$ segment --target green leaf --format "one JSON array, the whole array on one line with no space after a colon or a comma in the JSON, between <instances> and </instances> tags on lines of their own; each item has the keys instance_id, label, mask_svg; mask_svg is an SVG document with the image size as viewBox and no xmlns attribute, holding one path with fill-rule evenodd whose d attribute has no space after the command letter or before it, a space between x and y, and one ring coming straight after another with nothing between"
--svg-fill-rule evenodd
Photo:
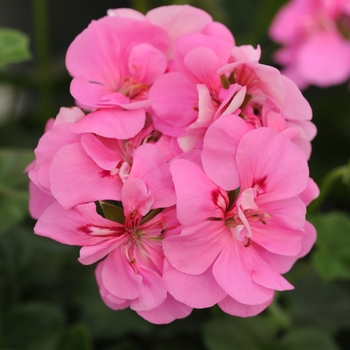
<instances>
[{"instance_id":1,"label":"green leaf","mask_svg":"<svg viewBox=\"0 0 350 350\"><path fill-rule=\"evenodd\" d=\"M12 309L8 317L5 329L6 329L6 336L9 347L30 350L48 350L55 349L60 338L63 324L63 317L60 311L51 305L42 303L31 302L24 304L17 304L15 308Z\"/></svg>"},{"instance_id":2,"label":"green leaf","mask_svg":"<svg viewBox=\"0 0 350 350\"><path fill-rule=\"evenodd\" d=\"M104 200L106 201L100 201L96 202L97 210L99 213L99 208L101 208L103 213L104 217L110 220L124 225L125 221L124 209L119 206L120 202L112 201L108 201Z\"/></svg>"},{"instance_id":3,"label":"green leaf","mask_svg":"<svg viewBox=\"0 0 350 350\"><path fill-rule=\"evenodd\" d=\"M326 331L335 332L340 329L350 327L350 295L346 284L338 282L326 282L319 277L314 271L310 271L294 283L295 290L281 293L281 297L285 298L286 310L290 316L293 324L321 327Z\"/></svg>"},{"instance_id":4,"label":"green leaf","mask_svg":"<svg viewBox=\"0 0 350 350\"><path fill-rule=\"evenodd\" d=\"M265 316L257 316L253 318L245 318L225 317L212 320L205 324L203 328L203 338L205 344L209 350L227 350L238 349L261 350L265 346L269 344L273 337L273 331Z\"/></svg>"},{"instance_id":5,"label":"green leaf","mask_svg":"<svg viewBox=\"0 0 350 350\"><path fill-rule=\"evenodd\" d=\"M313 264L321 276L327 280L340 279L350 279L350 218L348 215L338 212L333 212L329 214L324 214L313 219L312 222L315 226L318 233L318 237L315 246L315 252L313 255Z\"/></svg>"},{"instance_id":6,"label":"green leaf","mask_svg":"<svg viewBox=\"0 0 350 350\"><path fill-rule=\"evenodd\" d=\"M92 334L91 334L90 330L86 324L82 323L77 323L69 328L67 335L62 343L59 348L61 350L93 350Z\"/></svg>"},{"instance_id":7,"label":"green leaf","mask_svg":"<svg viewBox=\"0 0 350 350\"><path fill-rule=\"evenodd\" d=\"M303 328L290 331L281 339L280 344L280 349L287 350L339 350L339 348L332 339L330 335L325 332L324 330L315 328Z\"/></svg>"},{"instance_id":8,"label":"green leaf","mask_svg":"<svg viewBox=\"0 0 350 350\"><path fill-rule=\"evenodd\" d=\"M11 63L16 63L25 61L31 58L31 54L29 48L29 38L23 33L17 30L8 28L0 28L0 69L7 65Z\"/></svg>"}]
</instances>

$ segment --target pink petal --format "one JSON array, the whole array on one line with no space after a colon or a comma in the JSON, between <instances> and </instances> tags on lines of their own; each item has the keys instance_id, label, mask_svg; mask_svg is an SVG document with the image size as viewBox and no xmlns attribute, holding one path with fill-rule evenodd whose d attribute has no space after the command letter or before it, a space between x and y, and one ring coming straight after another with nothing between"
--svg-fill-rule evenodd
<instances>
[{"instance_id":1,"label":"pink petal","mask_svg":"<svg viewBox=\"0 0 350 350\"><path fill-rule=\"evenodd\" d=\"M74 106L69 108L63 107L60 108L59 112L55 118L53 126L64 123L76 123L80 121L85 115L83 111L79 108Z\"/></svg>"},{"instance_id":2,"label":"pink petal","mask_svg":"<svg viewBox=\"0 0 350 350\"><path fill-rule=\"evenodd\" d=\"M122 201L124 209L124 212L126 216L136 213L141 216L146 215L150 210L154 202L154 197L152 193L148 189L146 185L142 180L134 178L129 178L124 184L122 188Z\"/></svg>"},{"instance_id":3,"label":"pink petal","mask_svg":"<svg viewBox=\"0 0 350 350\"><path fill-rule=\"evenodd\" d=\"M92 158L95 163L102 169L111 170L115 169L119 162L123 160L121 155L114 149L107 147L105 143L100 139L93 134L89 133L82 135L81 139L81 143L84 149L88 156ZM112 140L108 139L107 142ZM120 141L113 140L117 142Z\"/></svg>"},{"instance_id":4,"label":"pink petal","mask_svg":"<svg viewBox=\"0 0 350 350\"><path fill-rule=\"evenodd\" d=\"M154 202L151 208L160 208L172 206L176 202L174 185L172 179L168 163L162 153L155 145L149 144L144 144L136 149L133 154L133 163L129 178L138 178L142 180L154 197ZM148 162L144 162L146 158Z\"/></svg>"},{"instance_id":5,"label":"pink petal","mask_svg":"<svg viewBox=\"0 0 350 350\"><path fill-rule=\"evenodd\" d=\"M227 243L229 235L223 221L204 221L195 225L183 228L180 235L175 235L167 237L163 240L163 244L164 254L174 268L186 274L197 275L203 274L213 263Z\"/></svg>"},{"instance_id":6,"label":"pink petal","mask_svg":"<svg viewBox=\"0 0 350 350\"><path fill-rule=\"evenodd\" d=\"M165 72L167 65L167 61L165 55L160 51L156 49L152 46L146 43L142 44L136 45L130 51L128 63L129 71L134 79L138 82L143 84L150 85L160 76Z\"/></svg>"},{"instance_id":7,"label":"pink petal","mask_svg":"<svg viewBox=\"0 0 350 350\"><path fill-rule=\"evenodd\" d=\"M251 187L258 186L258 190L261 203L283 199L295 196L302 192L306 187L308 179L308 166L304 155L300 149L287 138L271 129L267 128L260 128L255 130L250 131L243 136L238 146L236 157L236 161L241 183L241 190Z\"/></svg>"},{"instance_id":8,"label":"pink petal","mask_svg":"<svg viewBox=\"0 0 350 350\"><path fill-rule=\"evenodd\" d=\"M104 302L107 306L113 310L121 310L126 308L130 306L130 301L123 298L119 298L113 295L107 291L103 284L101 274L103 266L100 262L96 267L95 272L95 276L98 284L101 297Z\"/></svg>"},{"instance_id":9,"label":"pink petal","mask_svg":"<svg viewBox=\"0 0 350 350\"><path fill-rule=\"evenodd\" d=\"M218 38L227 41L233 47L235 44L235 40L230 31L226 26L219 22L210 22L205 26L201 32L203 34L207 36Z\"/></svg>"},{"instance_id":10,"label":"pink petal","mask_svg":"<svg viewBox=\"0 0 350 350\"><path fill-rule=\"evenodd\" d=\"M54 197L48 194L43 192L38 186L36 186L34 182L30 181L29 184L29 211L31 216L35 219L39 219L39 218L50 204L54 202L55 201Z\"/></svg>"},{"instance_id":11,"label":"pink petal","mask_svg":"<svg viewBox=\"0 0 350 350\"><path fill-rule=\"evenodd\" d=\"M209 218L223 218L223 216L228 204L228 200L226 192L221 191L205 174L198 165L187 160L180 159L175 161L171 164L170 168L173 178L178 202L177 207L177 214L180 222L184 225L189 225L200 222Z\"/></svg>"},{"instance_id":12,"label":"pink petal","mask_svg":"<svg viewBox=\"0 0 350 350\"><path fill-rule=\"evenodd\" d=\"M290 79L282 75L282 79L285 91L286 100L285 107L282 111L285 118L289 120L311 120L312 116L312 112L311 107L307 100L305 99L300 90L294 82Z\"/></svg>"},{"instance_id":13,"label":"pink petal","mask_svg":"<svg viewBox=\"0 0 350 350\"><path fill-rule=\"evenodd\" d=\"M233 115L225 115L216 120L208 129L204 139L202 157L203 167L209 178L219 186L226 190L232 190L237 188L240 186L239 177L237 170L235 158L237 150L237 147L243 135L249 131L249 127L247 125L240 117Z\"/></svg>"},{"instance_id":14,"label":"pink petal","mask_svg":"<svg viewBox=\"0 0 350 350\"><path fill-rule=\"evenodd\" d=\"M98 110L87 115L77 124L72 127L72 131L79 134L90 132L104 137L120 139L127 139L136 135L144 127L145 119L145 112L143 109L129 110L123 110L119 108L110 108L108 109Z\"/></svg>"},{"instance_id":15,"label":"pink petal","mask_svg":"<svg viewBox=\"0 0 350 350\"><path fill-rule=\"evenodd\" d=\"M199 275L190 275L179 271L175 269L165 259L165 264L163 276L164 279L167 284L169 291L176 299L194 308L204 308L213 306L227 296L227 295L217 283L212 274L211 268Z\"/></svg>"},{"instance_id":16,"label":"pink petal","mask_svg":"<svg viewBox=\"0 0 350 350\"><path fill-rule=\"evenodd\" d=\"M106 237L102 235L93 235L89 234L89 225L109 229L121 228L120 224L111 221L103 218L97 214L95 204L91 203L83 206L79 206L74 209L65 210L57 202L53 202L40 217L34 228L36 234L50 238L64 244L72 245L85 246L94 245L109 239L110 237ZM114 240L110 243L113 244Z\"/></svg>"},{"instance_id":17,"label":"pink petal","mask_svg":"<svg viewBox=\"0 0 350 350\"><path fill-rule=\"evenodd\" d=\"M129 8L118 8L116 9L108 9L107 11L107 15L111 17L126 17L135 19L140 20L146 20L146 16L137 11L133 9Z\"/></svg>"},{"instance_id":18,"label":"pink petal","mask_svg":"<svg viewBox=\"0 0 350 350\"><path fill-rule=\"evenodd\" d=\"M121 246L119 248L114 250L100 263L101 267L101 282L109 293L113 294L119 298L123 298L131 300L140 296L142 280L142 276L134 272L134 271L127 260L124 251L125 247Z\"/></svg>"},{"instance_id":19,"label":"pink petal","mask_svg":"<svg viewBox=\"0 0 350 350\"><path fill-rule=\"evenodd\" d=\"M307 186L306 188L299 196L301 200L306 204L304 205L309 205L312 201L318 197L320 193L320 191L317 185L313 179L309 177Z\"/></svg>"},{"instance_id":20,"label":"pink petal","mask_svg":"<svg viewBox=\"0 0 350 350\"><path fill-rule=\"evenodd\" d=\"M260 313L270 305L273 300L273 298L261 304L257 305L248 305L237 302L237 301L229 296L228 295L225 299L218 303L219 307L225 312L231 315L235 316L244 317L248 317L255 316Z\"/></svg>"},{"instance_id":21,"label":"pink petal","mask_svg":"<svg viewBox=\"0 0 350 350\"><path fill-rule=\"evenodd\" d=\"M312 37L302 45L298 54L297 59L300 74L308 81L312 84L322 86L327 86L335 84L339 84L347 80L350 75L350 44L345 40L336 32L325 32L320 32Z\"/></svg>"},{"instance_id":22,"label":"pink petal","mask_svg":"<svg viewBox=\"0 0 350 350\"><path fill-rule=\"evenodd\" d=\"M259 305L267 302L273 297L274 291L267 287L260 285L260 283L253 280L253 276L256 270L260 270L260 263L263 261L257 257L253 250L254 248L251 246L247 248L239 242L230 241L223 249L213 266L213 273L215 278L219 284L232 298L241 303L249 305Z\"/></svg>"},{"instance_id":23,"label":"pink petal","mask_svg":"<svg viewBox=\"0 0 350 350\"><path fill-rule=\"evenodd\" d=\"M153 85L150 90L150 98L152 101L152 107L155 111L156 117L154 121L156 128L170 136L180 136L177 131L177 128L186 127L196 119L198 111L197 110L197 97L198 99L196 85L178 72L162 75Z\"/></svg>"},{"instance_id":24,"label":"pink petal","mask_svg":"<svg viewBox=\"0 0 350 350\"><path fill-rule=\"evenodd\" d=\"M163 303L159 306L151 310L145 311L138 311L137 313L142 317L148 321L157 324L167 324L171 322L176 319L186 318L191 312L192 308L176 300L168 293L167 297Z\"/></svg>"},{"instance_id":25,"label":"pink petal","mask_svg":"<svg viewBox=\"0 0 350 350\"><path fill-rule=\"evenodd\" d=\"M83 246L80 250L80 255L78 260L81 264L88 265L92 264L103 258L116 248L118 247L126 241L126 238L122 236L123 237L109 238L108 240L102 241L94 245L90 246Z\"/></svg>"},{"instance_id":26,"label":"pink petal","mask_svg":"<svg viewBox=\"0 0 350 350\"><path fill-rule=\"evenodd\" d=\"M60 203L63 207L68 208L76 205L94 201L107 199L112 200L120 200L121 182L119 176L113 176L97 165L86 153L80 143L75 143L63 147L54 157L50 170L51 190L53 195Z\"/></svg>"},{"instance_id":27,"label":"pink petal","mask_svg":"<svg viewBox=\"0 0 350 350\"><path fill-rule=\"evenodd\" d=\"M153 309L157 307L163 303L167 296L167 287L165 282L161 276L155 271L144 266L138 266L138 272L142 277L142 283L140 286L140 293L139 297L131 302L130 308L136 311L145 311Z\"/></svg>"}]
</instances>

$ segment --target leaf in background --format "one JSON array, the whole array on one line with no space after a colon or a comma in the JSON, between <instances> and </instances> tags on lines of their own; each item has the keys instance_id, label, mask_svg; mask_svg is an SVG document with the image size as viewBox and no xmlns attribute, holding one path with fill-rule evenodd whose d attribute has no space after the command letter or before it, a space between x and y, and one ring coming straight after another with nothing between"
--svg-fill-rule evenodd
<instances>
[{"instance_id":1,"label":"leaf in background","mask_svg":"<svg viewBox=\"0 0 350 350\"><path fill-rule=\"evenodd\" d=\"M311 220L315 226L318 233L318 237L315 246L315 251L313 255L313 264L321 276L327 280L339 279L350 279L350 217L343 213L337 212L333 212L329 214L323 214Z\"/></svg>"},{"instance_id":2,"label":"leaf in background","mask_svg":"<svg viewBox=\"0 0 350 350\"><path fill-rule=\"evenodd\" d=\"M324 330L315 328L301 328L303 329L291 330L281 339L279 348L285 350L311 350L315 349L320 350L339 350L339 348L334 342L330 335L327 334Z\"/></svg>"},{"instance_id":3,"label":"leaf in background","mask_svg":"<svg viewBox=\"0 0 350 350\"><path fill-rule=\"evenodd\" d=\"M9 348L31 350L47 350L56 349L61 335L63 324L63 316L60 311L60 310L49 304L33 302L29 302L24 304L18 304L11 310L6 323L5 332Z\"/></svg>"},{"instance_id":4,"label":"leaf in background","mask_svg":"<svg viewBox=\"0 0 350 350\"><path fill-rule=\"evenodd\" d=\"M227 350L238 349L261 350L271 342L273 338L274 332L265 316L260 315L253 318L248 318L226 317L211 320L204 325L202 335L205 344L209 350Z\"/></svg>"},{"instance_id":5,"label":"leaf in background","mask_svg":"<svg viewBox=\"0 0 350 350\"><path fill-rule=\"evenodd\" d=\"M319 277L314 271L310 271L294 283L296 289L292 291L285 291L281 295L285 300L286 305L285 310L291 317L292 323L300 326L304 325L320 327L326 331L334 333L340 329L350 327L350 296L347 283L333 282L326 282Z\"/></svg>"},{"instance_id":6,"label":"leaf in background","mask_svg":"<svg viewBox=\"0 0 350 350\"><path fill-rule=\"evenodd\" d=\"M17 30L9 28L0 28L0 68L12 63L16 63L25 61L31 58L29 47L29 40L27 36L23 33Z\"/></svg>"},{"instance_id":7,"label":"leaf in background","mask_svg":"<svg viewBox=\"0 0 350 350\"><path fill-rule=\"evenodd\" d=\"M12 228L28 215L28 178L24 171L25 167L33 160L33 152L26 150L18 150L2 149L0 152L0 228L0 234L4 233Z\"/></svg>"},{"instance_id":8,"label":"leaf in background","mask_svg":"<svg viewBox=\"0 0 350 350\"><path fill-rule=\"evenodd\" d=\"M93 350L93 346L92 335L87 325L83 323L77 323L70 327L64 340L60 345L59 350Z\"/></svg>"}]
</instances>

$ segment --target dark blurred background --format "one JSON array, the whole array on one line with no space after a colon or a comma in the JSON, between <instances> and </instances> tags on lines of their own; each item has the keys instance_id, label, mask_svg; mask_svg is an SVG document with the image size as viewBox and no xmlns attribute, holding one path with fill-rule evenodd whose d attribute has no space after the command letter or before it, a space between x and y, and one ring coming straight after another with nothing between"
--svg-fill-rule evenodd
<instances>
[{"instance_id":1,"label":"dark blurred background","mask_svg":"<svg viewBox=\"0 0 350 350\"><path fill-rule=\"evenodd\" d=\"M43 0L0 0L0 26L18 29L29 36L32 57L28 62L10 65L0 72L0 349L66 350L169 349L206 349L211 350L242 349L333 350L350 348L350 223L348 216L350 206L348 186L338 178L334 181L326 199L310 219L319 229L319 241L311 254L297 263L286 277L296 286L296 290L279 294L270 308L257 317L246 319L235 318L224 314L216 307L204 310L196 310L186 319L176 321L169 325L156 326L148 323L129 310L115 312L107 308L100 299L94 276L94 266L83 266L78 263L79 248L63 245L34 235L32 229L35 223L29 216L27 208L27 179L23 171L27 164L34 159L33 151L48 119L55 116L61 106L70 106L75 103L69 93L70 78L65 68L65 53L72 40L93 20L104 16L109 8L132 7L144 12L154 7L174 3L187 3L202 8L231 29L238 44L262 45L262 63L273 65L272 54L279 46L268 39L267 33L268 27L275 13L287 1L277 0L164 1L76 0L47 1ZM332 169L344 166L349 161L350 138L350 99L348 83L328 88L311 87L302 92L312 106L318 134L313 143L313 152L310 162L311 175L319 185Z\"/></svg>"}]
</instances>

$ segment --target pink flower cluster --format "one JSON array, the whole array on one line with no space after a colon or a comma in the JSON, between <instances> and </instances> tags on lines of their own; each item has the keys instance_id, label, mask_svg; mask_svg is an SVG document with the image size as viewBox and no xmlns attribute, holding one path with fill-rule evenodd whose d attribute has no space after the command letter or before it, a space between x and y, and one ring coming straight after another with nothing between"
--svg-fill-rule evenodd
<instances>
[{"instance_id":1,"label":"pink flower cluster","mask_svg":"<svg viewBox=\"0 0 350 350\"><path fill-rule=\"evenodd\" d=\"M256 315L270 304L276 292L293 288L281 275L290 269L296 260L309 252L315 240L315 229L305 219L306 205L318 195L318 188L309 177L307 161L311 151L310 143L316 132L310 107L294 83L274 68L259 63L260 49L249 46L237 46L229 30L200 9L185 5L156 8L145 15L130 9L109 10L107 16L91 23L73 42L67 51L66 64L72 77L71 92L79 107L62 108L54 121L50 119L35 151L36 159L28 168L30 180L30 213L38 220L34 232L65 244L81 246L79 261L83 264L97 263L96 277L102 299L110 308L117 310L129 307L150 322L161 324L188 316L193 308L207 308L216 304L227 313L244 317Z\"/></svg>"},{"instance_id":2,"label":"pink flower cluster","mask_svg":"<svg viewBox=\"0 0 350 350\"><path fill-rule=\"evenodd\" d=\"M283 73L295 81L300 88L304 88L311 84L323 87L342 83L348 80L350 76L350 0L291 0L279 10L270 28L270 37L285 46L277 52L275 57L276 61L286 67Z\"/></svg>"}]
</instances>

